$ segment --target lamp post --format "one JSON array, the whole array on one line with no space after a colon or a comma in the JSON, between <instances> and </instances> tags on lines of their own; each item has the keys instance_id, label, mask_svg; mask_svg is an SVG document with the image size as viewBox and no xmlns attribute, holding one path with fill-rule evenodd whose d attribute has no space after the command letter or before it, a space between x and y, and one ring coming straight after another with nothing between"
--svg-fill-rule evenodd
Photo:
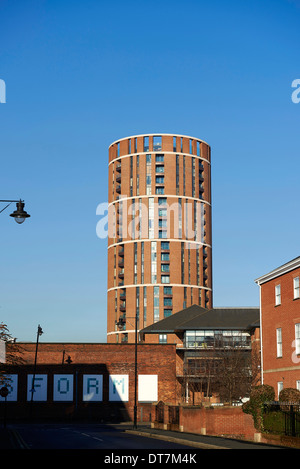
<instances>
[{"instance_id":1,"label":"lamp post","mask_svg":"<svg viewBox=\"0 0 300 469\"><path fill-rule=\"evenodd\" d=\"M36 347L35 354L34 369L32 381L31 396L31 407L32 409L32 405L34 393L35 392L34 385L36 371L37 359L38 348L39 338L43 333L42 329L40 325L38 325L37 334Z\"/></svg>"},{"instance_id":2,"label":"lamp post","mask_svg":"<svg viewBox=\"0 0 300 469\"><path fill-rule=\"evenodd\" d=\"M0 214L1 213L14 202L16 203L17 208L14 212L10 214L11 218L12 216L18 224L22 224L25 220L25 219L30 217L30 216L24 209L25 203L21 199L19 200L0 200L0 202L4 203L8 203L7 204L4 208L0 210Z\"/></svg>"},{"instance_id":3,"label":"lamp post","mask_svg":"<svg viewBox=\"0 0 300 469\"><path fill-rule=\"evenodd\" d=\"M136 313L134 320L135 318L135 347L134 372L134 377L135 375L134 382L134 424L133 426L135 430L137 427L137 348L138 338L137 331L138 321L138 317ZM125 323L127 321L123 319L119 319L119 321L115 323L118 327L122 327ZM130 318L128 319L132 319L134 318Z\"/></svg>"}]
</instances>

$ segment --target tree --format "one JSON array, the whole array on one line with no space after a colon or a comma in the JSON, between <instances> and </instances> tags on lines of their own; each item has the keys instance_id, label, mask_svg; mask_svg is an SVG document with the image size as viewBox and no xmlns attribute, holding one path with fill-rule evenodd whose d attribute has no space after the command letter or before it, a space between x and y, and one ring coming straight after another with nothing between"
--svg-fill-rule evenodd
<instances>
[{"instance_id":1,"label":"tree","mask_svg":"<svg viewBox=\"0 0 300 469\"><path fill-rule=\"evenodd\" d=\"M222 402L227 402L231 405L234 401L239 401L243 398L249 395L251 387L252 378L251 367L251 353L239 346L224 346L220 345L215 351L216 372L213 382L214 391L218 393Z\"/></svg>"},{"instance_id":2,"label":"tree","mask_svg":"<svg viewBox=\"0 0 300 469\"><path fill-rule=\"evenodd\" d=\"M5 362L4 363L0 361L0 386L4 385L4 376L7 372L7 366L12 365L20 365L23 363L22 354L22 349L18 344L14 344L14 346L6 350ZM0 325L0 342L4 343L5 347L8 342L13 342L13 338L10 333L7 325L1 322Z\"/></svg>"},{"instance_id":3,"label":"tree","mask_svg":"<svg viewBox=\"0 0 300 469\"><path fill-rule=\"evenodd\" d=\"M215 337L212 346L200 348L192 352L187 352L185 356L182 383L182 397L187 403L189 394L192 394L192 403L194 403L194 395L218 396L221 402L226 402L231 404L235 401L241 401L242 398L249 396L251 388L257 377L254 379L254 371L256 368L253 363L251 350L249 348L222 337Z\"/></svg>"}]
</instances>

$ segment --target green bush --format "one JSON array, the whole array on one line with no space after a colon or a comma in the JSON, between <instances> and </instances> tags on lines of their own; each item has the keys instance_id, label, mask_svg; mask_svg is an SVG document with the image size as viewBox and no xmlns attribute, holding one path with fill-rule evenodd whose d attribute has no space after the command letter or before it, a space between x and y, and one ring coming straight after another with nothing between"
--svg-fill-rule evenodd
<instances>
[{"instance_id":1,"label":"green bush","mask_svg":"<svg viewBox=\"0 0 300 469\"><path fill-rule=\"evenodd\" d=\"M259 431L263 431L263 421L262 416L264 404L268 402L274 401L275 397L275 392L272 386L266 385L260 385L253 388L250 394L250 400L243 404L242 408L245 413L252 415L254 422L255 428Z\"/></svg>"}]
</instances>

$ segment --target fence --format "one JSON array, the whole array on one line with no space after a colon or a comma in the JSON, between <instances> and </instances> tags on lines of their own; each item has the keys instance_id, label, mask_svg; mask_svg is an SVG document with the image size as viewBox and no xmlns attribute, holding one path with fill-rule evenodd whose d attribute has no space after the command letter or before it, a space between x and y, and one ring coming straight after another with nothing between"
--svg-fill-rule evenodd
<instances>
[{"instance_id":1,"label":"fence","mask_svg":"<svg viewBox=\"0 0 300 469\"><path fill-rule=\"evenodd\" d=\"M293 405L285 404L283 405L278 402L275 402L271 405L265 405L263 413L263 420L264 430L271 433L280 434L290 436L300 437L300 405Z\"/></svg>"}]
</instances>

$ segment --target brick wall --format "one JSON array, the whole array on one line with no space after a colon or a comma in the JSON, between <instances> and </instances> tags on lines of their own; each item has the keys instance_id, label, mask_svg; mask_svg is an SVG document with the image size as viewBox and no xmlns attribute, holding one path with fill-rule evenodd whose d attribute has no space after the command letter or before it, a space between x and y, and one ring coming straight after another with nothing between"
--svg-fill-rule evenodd
<instances>
[{"instance_id":1,"label":"brick wall","mask_svg":"<svg viewBox=\"0 0 300 469\"><path fill-rule=\"evenodd\" d=\"M244 413L241 407L215 407L179 406L179 421L177 425L177 430L190 433L235 437L252 440L256 432L251 415ZM152 426L166 429L171 428L176 429L168 423L168 411L164 408L164 422L159 423L155 421L155 412L153 408L152 415Z\"/></svg>"},{"instance_id":2,"label":"brick wall","mask_svg":"<svg viewBox=\"0 0 300 469\"><path fill-rule=\"evenodd\" d=\"M111 344L39 343L37 359L36 374L47 374L47 402L34 402L35 416L42 418L88 418L100 421L133 420L135 372L135 344ZM158 400L176 403L176 353L174 345L152 345L142 344L137 347L138 375L157 375L158 387ZM18 343L16 344L7 344L7 351L9 355L21 357L22 364L16 365L7 363L4 367L6 374L18 374L18 397L17 402L7 402L9 418L30 418L30 403L27 396L27 376L34 373L35 343ZM74 379L74 395L72 402L56 402L53 397L53 383L55 374L71 374ZM82 397L83 383L83 377L85 375L99 374L103 376L103 398L101 402L85 402ZM128 402L110 402L108 393L109 383L109 377L113 374L128 375L129 387ZM151 403L145 402L138 402L138 420L150 421ZM63 355L66 359L70 355L72 364L62 363ZM2 412L1 407L5 404L0 401L0 413Z\"/></svg>"}]
</instances>

